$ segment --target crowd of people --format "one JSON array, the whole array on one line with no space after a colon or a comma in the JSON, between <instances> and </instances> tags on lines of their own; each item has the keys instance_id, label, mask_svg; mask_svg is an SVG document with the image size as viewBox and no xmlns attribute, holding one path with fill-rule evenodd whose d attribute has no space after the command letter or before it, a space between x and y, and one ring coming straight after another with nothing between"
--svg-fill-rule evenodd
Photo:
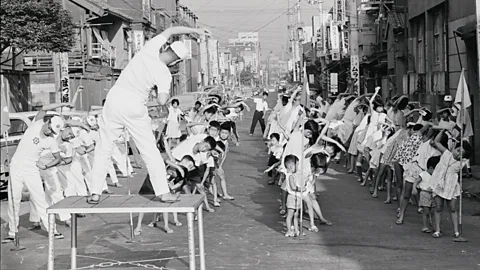
<instances>
[{"instance_id":1,"label":"crowd of people","mask_svg":"<svg viewBox=\"0 0 480 270\"><path fill-rule=\"evenodd\" d=\"M138 193L157 196L161 202L177 202L180 194L200 193L204 195L212 194L211 203L205 195L204 207L207 211L214 212L214 207L220 207L222 200L234 200L229 193L224 166L231 145L240 145L236 121L242 118L244 110L250 111L244 96L226 95L223 91L205 96L193 104L191 110L183 112L179 107L180 101L169 96L172 76L168 67L177 63L188 56L188 49L180 40L164 46L173 35L209 35L208 30L183 27L172 27L148 41L129 63L109 92L103 105L81 117L46 116L48 111L65 107L74 108L73 103L52 104L43 106L23 136L10 164L9 199L9 232L3 243L14 242L17 235L21 195L25 186L30 195L32 229L48 228L46 208L68 196L86 196L88 204L99 204L102 193L110 193L105 178L109 174L114 186L120 187L114 163L126 178L134 173L128 154L132 149L137 167L141 166L138 157L139 153L149 173ZM410 102L406 96L392 97L383 103L377 86L373 95L341 94L334 98L310 100L300 86L278 96L277 103L272 111L268 109L267 92L253 99L256 106L250 132L251 137L258 121L268 144L270 156L267 170L270 185L277 183L282 189L280 214L285 215L287 223L286 237L299 236L299 217L305 204L310 221L309 231L316 232L315 217L319 218L321 224L332 225L323 215L316 195L315 183L328 169L332 161L339 162L342 152L346 155L347 173L356 173L362 186L369 186L373 197L378 197L381 190L387 189L386 204L398 200L397 225L403 224L407 207L410 201L416 201L424 215L423 233L431 233L429 221L434 224L434 237L441 237L440 223L443 206L447 204L453 221L455 237L459 236L456 199L460 194L458 175L473 151L468 141L473 134L471 125L459 118L461 109L448 95L445 100L447 106L438 112L439 120L433 119L431 110ZM159 105L168 107L168 115L165 120L152 119L146 106L147 101L153 94ZM141 234L144 215L140 214L134 234ZM165 232L171 233L167 214L164 214ZM69 216L59 216L60 220L70 225ZM149 226L156 226L159 216L155 215ZM55 239L61 239L65 237L55 229ZM173 214L174 225L181 226L177 216Z\"/></svg>"},{"instance_id":2,"label":"crowd of people","mask_svg":"<svg viewBox=\"0 0 480 270\"><path fill-rule=\"evenodd\" d=\"M314 222L316 215L323 224L332 225L324 217L315 196L315 183L327 171L331 161L339 162L343 152L345 159L346 173L356 175L360 184L368 187L373 198L378 198L380 191L386 190L385 204L398 203L396 225L403 224L408 204L415 204L423 217L421 232L430 233L436 238L441 236L441 216L445 203L448 207L454 230L454 237L460 237L458 223L457 200L461 193L459 182L459 175L466 164L468 177L471 172L468 161L473 151L469 141L473 133L467 110L462 116L461 104L454 104L452 96L445 96L445 106L437 112L439 119L434 119L431 109L419 106L419 102L410 102L407 96L395 96L384 101L380 95L380 87L376 88L373 94L360 95L345 93L324 99L318 94L315 100L303 98L300 86L286 93L279 94L277 103L269 117L264 132L264 139L268 140L269 158L268 167L265 171L269 178L268 184L281 186L282 193L280 214L285 215L287 223L287 237L299 235L298 216L303 210L303 204L310 218L310 231L319 231Z\"/></svg>"}]
</instances>

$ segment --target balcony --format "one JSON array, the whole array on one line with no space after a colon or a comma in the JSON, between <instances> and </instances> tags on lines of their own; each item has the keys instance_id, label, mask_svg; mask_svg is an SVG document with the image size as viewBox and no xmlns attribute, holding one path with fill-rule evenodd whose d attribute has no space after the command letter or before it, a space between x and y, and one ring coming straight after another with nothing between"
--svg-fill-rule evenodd
<instances>
[{"instance_id":1,"label":"balcony","mask_svg":"<svg viewBox=\"0 0 480 270\"><path fill-rule=\"evenodd\" d=\"M113 46L108 46L108 48L107 48L101 43L92 43L91 49L92 53L90 58L97 61L100 61L102 65L108 66L111 67L115 67L116 53L116 48Z\"/></svg>"},{"instance_id":2,"label":"balcony","mask_svg":"<svg viewBox=\"0 0 480 270\"><path fill-rule=\"evenodd\" d=\"M42 53L32 52L25 54L23 59L24 69L30 71L34 70L39 71L53 71L53 53ZM69 69L82 69L83 65L82 52L78 51L68 53L69 57Z\"/></svg>"}]
</instances>

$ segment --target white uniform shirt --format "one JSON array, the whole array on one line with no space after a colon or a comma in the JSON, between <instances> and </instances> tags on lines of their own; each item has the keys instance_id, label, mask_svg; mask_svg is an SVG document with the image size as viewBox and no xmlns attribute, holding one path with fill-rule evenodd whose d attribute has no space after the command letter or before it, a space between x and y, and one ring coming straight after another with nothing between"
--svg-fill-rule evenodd
<instances>
[{"instance_id":1,"label":"white uniform shirt","mask_svg":"<svg viewBox=\"0 0 480 270\"><path fill-rule=\"evenodd\" d=\"M256 110L260 112L268 110L268 103L264 100L261 98L254 98L254 101L256 105Z\"/></svg>"},{"instance_id":2,"label":"white uniform shirt","mask_svg":"<svg viewBox=\"0 0 480 270\"><path fill-rule=\"evenodd\" d=\"M53 137L47 137L43 134L42 129L44 123L41 119L33 123L25 132L20 142L12 159L12 165L22 165L25 170L32 169L32 168L36 169L36 162L38 161L41 154L44 150L50 150L50 152L55 153L60 152L59 146L56 141Z\"/></svg>"},{"instance_id":3,"label":"white uniform shirt","mask_svg":"<svg viewBox=\"0 0 480 270\"><path fill-rule=\"evenodd\" d=\"M138 94L140 98L146 102L153 87L156 85L159 93L168 93L171 85L172 77L169 69L166 64L159 59L160 48L168 41L163 35L158 35L146 43L140 51L136 53L132 59L122 72L111 91L115 89L120 89Z\"/></svg>"},{"instance_id":4,"label":"white uniform shirt","mask_svg":"<svg viewBox=\"0 0 480 270\"><path fill-rule=\"evenodd\" d=\"M184 156L189 155L195 160L195 165L198 166L208 163L208 157L203 153L198 153L194 154L193 151L194 146L204 140L207 136L206 134L197 134L199 135L194 135L188 138L173 149L172 154L173 157L177 160L181 160Z\"/></svg>"},{"instance_id":5,"label":"white uniform shirt","mask_svg":"<svg viewBox=\"0 0 480 270\"><path fill-rule=\"evenodd\" d=\"M60 138L57 139L57 144L58 148L60 151L59 153L62 158L72 158L73 156L73 147L74 149L72 142L70 142L64 141ZM52 153L51 150L47 149L47 150L43 151L40 156L39 159L45 165L54 160L55 158Z\"/></svg>"}]
</instances>

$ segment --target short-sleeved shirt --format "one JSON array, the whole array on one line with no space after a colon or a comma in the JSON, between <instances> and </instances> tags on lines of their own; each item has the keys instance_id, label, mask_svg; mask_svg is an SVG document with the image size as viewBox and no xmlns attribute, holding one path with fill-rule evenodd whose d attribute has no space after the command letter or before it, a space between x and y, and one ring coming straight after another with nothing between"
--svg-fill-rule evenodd
<instances>
[{"instance_id":1,"label":"short-sleeved shirt","mask_svg":"<svg viewBox=\"0 0 480 270\"><path fill-rule=\"evenodd\" d=\"M178 146L174 148L172 152L172 156L177 160L181 160L184 156L189 155L193 157L195 161L195 165L198 166L209 163L208 157L203 153L193 153L193 149L196 144L199 143L204 140L207 136L206 134L199 134L190 137L185 140L186 141L181 142Z\"/></svg>"},{"instance_id":2,"label":"short-sleeved shirt","mask_svg":"<svg viewBox=\"0 0 480 270\"><path fill-rule=\"evenodd\" d=\"M259 111L266 111L268 108L268 103L264 100L261 98L254 98L254 101L256 105L256 110Z\"/></svg>"},{"instance_id":3,"label":"short-sleeved shirt","mask_svg":"<svg viewBox=\"0 0 480 270\"><path fill-rule=\"evenodd\" d=\"M403 143L398 149L393 159L397 161L403 166L412 161L417 154L418 148L419 148L421 143L422 143L422 135L416 133L412 135L405 141Z\"/></svg>"},{"instance_id":4,"label":"short-sleeved shirt","mask_svg":"<svg viewBox=\"0 0 480 270\"><path fill-rule=\"evenodd\" d=\"M418 185L419 188L424 191L432 191L431 180L431 176L427 171L423 171L419 176L420 176L421 180L419 184Z\"/></svg>"},{"instance_id":5,"label":"short-sleeved shirt","mask_svg":"<svg viewBox=\"0 0 480 270\"><path fill-rule=\"evenodd\" d=\"M161 47L166 44L167 40L164 36L160 34L148 41L139 52L137 52L122 72L116 82L114 86L110 91L127 91L137 94L143 101L147 101L151 90L155 85L157 88L159 93L169 93L169 91L172 79L171 73L167 65L160 60L159 55Z\"/></svg>"},{"instance_id":6,"label":"short-sleeved shirt","mask_svg":"<svg viewBox=\"0 0 480 270\"><path fill-rule=\"evenodd\" d=\"M45 123L41 120L37 121L33 122L31 126L26 130L13 156L12 161L12 165L22 165L26 169L36 168L36 163L39 159L40 156L43 151L48 150L53 153L61 152L56 140L52 137L46 137L43 133L42 128Z\"/></svg>"},{"instance_id":7,"label":"short-sleeved shirt","mask_svg":"<svg viewBox=\"0 0 480 270\"><path fill-rule=\"evenodd\" d=\"M72 158L74 153L73 152L74 147L73 146L72 142L69 142L61 140L61 138L59 138L55 141L57 141L58 149L60 149L59 153L62 158ZM47 164L55 159L55 158L50 150L44 150L39 158L39 161L44 164Z\"/></svg>"}]
</instances>

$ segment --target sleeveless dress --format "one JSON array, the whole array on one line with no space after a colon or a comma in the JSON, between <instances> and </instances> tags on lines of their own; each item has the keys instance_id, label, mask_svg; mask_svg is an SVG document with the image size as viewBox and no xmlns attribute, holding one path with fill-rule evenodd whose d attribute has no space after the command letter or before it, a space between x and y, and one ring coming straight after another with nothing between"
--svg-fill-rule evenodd
<instances>
[{"instance_id":1,"label":"sleeveless dress","mask_svg":"<svg viewBox=\"0 0 480 270\"><path fill-rule=\"evenodd\" d=\"M180 122L179 120L182 113L180 109L169 106L168 111L169 109L169 115L168 113L167 121L166 138L179 138L182 134L180 128Z\"/></svg>"}]
</instances>

